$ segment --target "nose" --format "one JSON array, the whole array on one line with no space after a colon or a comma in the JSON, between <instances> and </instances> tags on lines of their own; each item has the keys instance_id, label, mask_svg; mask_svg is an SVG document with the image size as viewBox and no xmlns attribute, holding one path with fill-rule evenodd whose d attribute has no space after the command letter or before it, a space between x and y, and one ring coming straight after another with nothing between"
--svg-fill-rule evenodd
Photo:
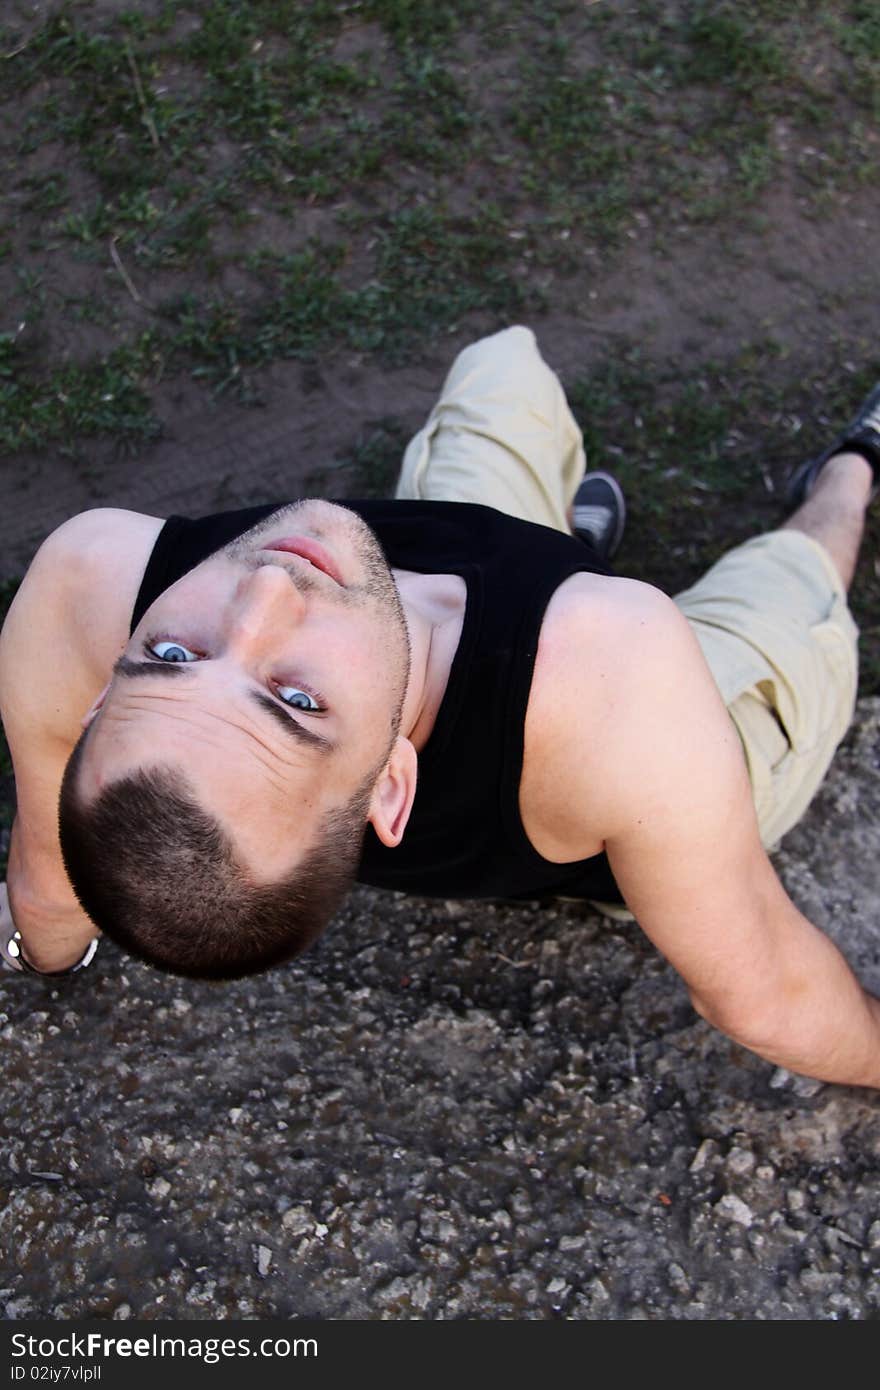
<instances>
[{"instance_id":1,"label":"nose","mask_svg":"<svg viewBox=\"0 0 880 1390\"><path fill-rule=\"evenodd\" d=\"M277 641L279 633L288 631L303 618L306 606L304 595L298 588L290 571L281 564L268 563L260 566L242 578L237 588L232 604L227 627L227 647L252 653L273 638Z\"/></svg>"}]
</instances>

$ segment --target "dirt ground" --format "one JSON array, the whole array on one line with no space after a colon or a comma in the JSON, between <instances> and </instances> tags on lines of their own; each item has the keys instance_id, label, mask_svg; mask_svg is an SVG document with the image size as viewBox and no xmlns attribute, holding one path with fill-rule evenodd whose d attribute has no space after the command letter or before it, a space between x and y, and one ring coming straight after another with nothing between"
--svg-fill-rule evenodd
<instances>
[{"instance_id":1,"label":"dirt ground","mask_svg":"<svg viewBox=\"0 0 880 1390\"><path fill-rule=\"evenodd\" d=\"M314 951L285 968L225 986L160 977L105 942L88 973L54 984L23 976L0 981L3 1105L0 1117L0 1307L18 1329L37 1319L137 1323L180 1320L876 1320L880 1311L880 1222L877 1210L880 1110L877 1092L819 1084L762 1062L696 1017L682 984L635 925L610 922L577 905L503 905L432 901L358 889ZM817 801L775 860L784 884L811 920L837 942L869 988L880 989L880 939L877 932L880 699L861 701L857 721Z\"/></svg>"},{"instance_id":2,"label":"dirt ground","mask_svg":"<svg viewBox=\"0 0 880 1390\"><path fill-rule=\"evenodd\" d=\"M790 389L799 406L806 382L840 368L855 372L877 357L875 316L880 278L871 232L878 205L875 191L849 195L820 220L780 188L766 202L760 231L747 226L720 242L716 228L691 231L657 251L649 234L609 258L608 268L591 264L557 286L552 306L528 317L544 357L568 387L638 346L650 373L661 364L668 375L683 382L699 378L707 364L734 360L742 347L771 336L779 350L763 367L768 395ZM190 514L307 494L357 495L364 481L349 464L364 434L393 418L405 437L420 427L458 350L505 323L479 314L429 347L411 365L392 367L364 353L337 352L316 363L278 362L256 374L251 384L260 403L252 406L211 394L184 374L155 384L151 397L163 436L131 456L110 440L89 443L83 458L62 458L56 449L9 458L3 471L0 546L2 577L20 576L40 541L66 518L89 507L111 505L157 514ZM761 465L778 489L790 464L823 446L828 436L814 426L805 440L793 405L788 416L765 422L766 443ZM748 502L759 524L769 527L779 518L774 496L758 477ZM641 498L637 487L628 494L631 522L639 527ZM828 419L824 400L815 396L809 403L817 420ZM636 551L637 540L623 550L619 567L625 573L628 549ZM732 516L728 527L738 537L738 518ZM737 470L733 450L727 467Z\"/></svg>"}]
</instances>

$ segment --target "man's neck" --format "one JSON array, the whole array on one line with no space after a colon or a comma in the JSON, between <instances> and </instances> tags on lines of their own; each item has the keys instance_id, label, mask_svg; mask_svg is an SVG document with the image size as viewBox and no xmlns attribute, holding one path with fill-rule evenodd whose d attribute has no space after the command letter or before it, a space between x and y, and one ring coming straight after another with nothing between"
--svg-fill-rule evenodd
<instances>
[{"instance_id":1,"label":"man's neck","mask_svg":"<svg viewBox=\"0 0 880 1390\"><path fill-rule=\"evenodd\" d=\"M410 676L402 714L401 730L419 752L430 736L445 693L452 664L461 634L466 600L465 581L453 574L423 575L395 569L394 573L407 621L411 652Z\"/></svg>"}]
</instances>

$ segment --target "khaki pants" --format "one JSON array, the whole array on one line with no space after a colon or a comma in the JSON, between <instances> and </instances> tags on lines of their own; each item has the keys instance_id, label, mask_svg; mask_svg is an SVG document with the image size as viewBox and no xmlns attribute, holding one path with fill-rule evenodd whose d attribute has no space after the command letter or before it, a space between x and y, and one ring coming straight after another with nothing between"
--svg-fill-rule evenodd
<instances>
[{"instance_id":1,"label":"khaki pants","mask_svg":"<svg viewBox=\"0 0 880 1390\"><path fill-rule=\"evenodd\" d=\"M804 534L787 530L763 534L726 553L695 585L673 598L692 626L743 743L762 840L769 850L799 820L820 784L853 715L857 687L857 628L850 614L842 583L825 549ZM567 511L586 466L581 433L571 414L559 380L542 359L532 330L517 325L467 347L456 359L427 422L407 446L396 492L398 498L482 503L521 518L568 531Z\"/></svg>"}]
</instances>

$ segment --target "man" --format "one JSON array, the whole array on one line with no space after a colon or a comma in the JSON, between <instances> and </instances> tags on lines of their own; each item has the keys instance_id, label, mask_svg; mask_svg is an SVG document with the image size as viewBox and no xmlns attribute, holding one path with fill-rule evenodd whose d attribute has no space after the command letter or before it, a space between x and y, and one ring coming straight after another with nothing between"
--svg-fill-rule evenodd
<instances>
[{"instance_id":1,"label":"man","mask_svg":"<svg viewBox=\"0 0 880 1390\"><path fill-rule=\"evenodd\" d=\"M42 545L11 608L0 642L0 702L16 772L18 811L10 848L7 961L17 967L60 973L82 965L98 926L144 959L182 973L231 977L291 957L322 930L352 878L446 896L587 898L612 911L623 902L685 980L696 1010L722 1030L775 1063L829 1081L880 1086L880 1003L862 989L838 950L788 899L765 852L802 814L851 718L856 689L856 631L845 602L880 455L880 392L871 398L846 434L792 480L794 511L783 528L735 549L675 603L649 585L610 576L607 564L623 529L623 500L613 479L585 472L580 433L530 331L518 326L474 345L458 356L428 423L407 449L395 502L273 504L191 522L102 509L75 516Z\"/></svg>"}]
</instances>

